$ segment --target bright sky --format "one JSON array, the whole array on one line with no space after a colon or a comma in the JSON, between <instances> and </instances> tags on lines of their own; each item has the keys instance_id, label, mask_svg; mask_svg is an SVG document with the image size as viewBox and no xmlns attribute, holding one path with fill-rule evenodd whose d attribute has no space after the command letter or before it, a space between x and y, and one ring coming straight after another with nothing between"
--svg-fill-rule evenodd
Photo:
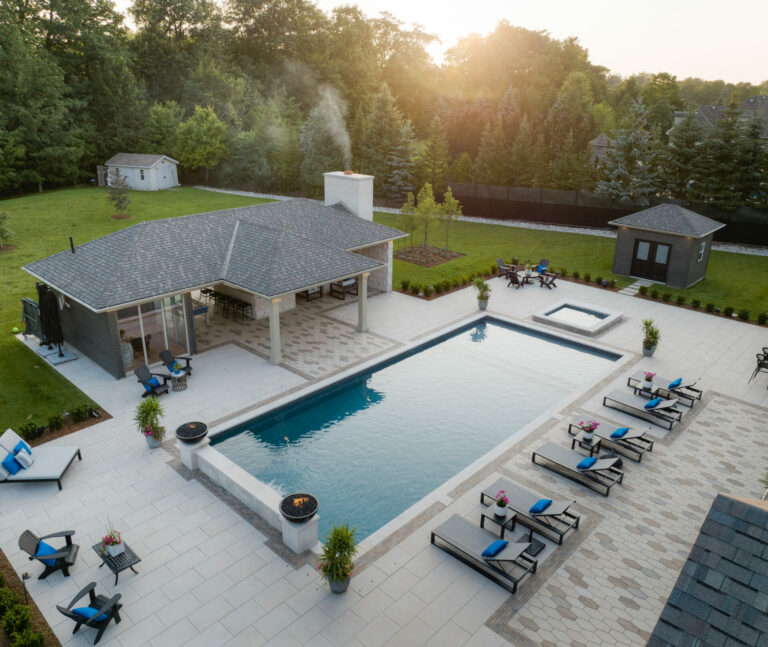
<instances>
[{"instance_id":1,"label":"bright sky","mask_svg":"<svg viewBox=\"0 0 768 647\"><path fill-rule=\"evenodd\" d=\"M589 52L591 61L623 76L641 72L669 72L681 79L690 76L711 80L722 79L731 82L748 81L756 84L768 79L768 49L765 37L765 26L768 22L768 0L733 0L717 3L712 0L504 0L328 0L315 0L326 12L341 4L356 4L370 17L386 10L407 24L420 23L429 32L438 35L442 43L429 50L439 62L443 52L461 37L473 32L484 35L492 31L498 20L505 18L513 24L533 30L546 30L557 40L574 35ZM130 4L129 0L117 0L116 5L123 10Z\"/></svg>"}]
</instances>

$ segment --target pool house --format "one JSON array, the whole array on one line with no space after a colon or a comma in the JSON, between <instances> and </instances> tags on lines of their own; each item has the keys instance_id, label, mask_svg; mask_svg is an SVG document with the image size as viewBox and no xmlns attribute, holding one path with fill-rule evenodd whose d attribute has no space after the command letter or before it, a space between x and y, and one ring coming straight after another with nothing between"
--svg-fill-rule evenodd
<instances>
[{"instance_id":1,"label":"pool house","mask_svg":"<svg viewBox=\"0 0 768 647\"><path fill-rule=\"evenodd\" d=\"M337 172L325 174L325 202L295 199L167 219L143 222L26 265L24 269L59 296L60 318L65 341L119 379L141 364L152 365L160 362L159 353L168 347L176 356L198 352L196 329L209 324L209 309L226 309L240 322L269 318L269 360L275 364L281 362L280 313L296 308L297 294L301 301L328 295L344 298L351 292L357 296L358 310L357 331L367 332L367 290L391 291L393 241L405 234L373 222L373 176Z\"/></svg>"}]
</instances>

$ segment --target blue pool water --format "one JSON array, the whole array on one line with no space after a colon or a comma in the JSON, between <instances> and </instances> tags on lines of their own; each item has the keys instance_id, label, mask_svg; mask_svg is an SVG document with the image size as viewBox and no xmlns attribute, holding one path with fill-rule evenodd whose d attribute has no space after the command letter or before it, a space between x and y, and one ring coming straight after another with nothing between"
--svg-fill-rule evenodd
<instances>
[{"instance_id":1,"label":"blue pool water","mask_svg":"<svg viewBox=\"0 0 768 647\"><path fill-rule=\"evenodd\" d=\"M576 389L593 382L610 372L619 355L594 351L547 334L533 334L524 329L488 320L458 331L378 367L236 427L212 439L215 448L263 482L269 483L282 494L308 491L318 497L321 536L336 522L358 527L361 539L371 534Z\"/></svg>"}]
</instances>

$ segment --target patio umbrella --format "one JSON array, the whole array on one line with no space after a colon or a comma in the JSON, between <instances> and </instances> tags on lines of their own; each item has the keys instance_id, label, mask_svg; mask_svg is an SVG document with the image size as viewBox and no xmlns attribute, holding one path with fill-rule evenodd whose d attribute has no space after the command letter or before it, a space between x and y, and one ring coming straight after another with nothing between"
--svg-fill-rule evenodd
<instances>
[{"instance_id":1,"label":"patio umbrella","mask_svg":"<svg viewBox=\"0 0 768 647\"><path fill-rule=\"evenodd\" d=\"M38 293L40 300L40 312L44 343L47 343L49 348L54 344L58 345L59 353L59 357L64 356L60 345L63 341L63 335L59 319L59 313L58 300L55 294L51 291L43 284L38 284Z\"/></svg>"}]
</instances>

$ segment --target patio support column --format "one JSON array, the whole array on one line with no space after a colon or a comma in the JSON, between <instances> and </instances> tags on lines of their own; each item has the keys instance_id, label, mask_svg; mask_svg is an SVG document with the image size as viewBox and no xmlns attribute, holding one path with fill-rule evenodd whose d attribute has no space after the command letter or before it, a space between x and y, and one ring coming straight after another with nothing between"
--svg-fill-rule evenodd
<instances>
[{"instance_id":1,"label":"patio support column","mask_svg":"<svg viewBox=\"0 0 768 647\"><path fill-rule=\"evenodd\" d=\"M358 332L366 332L369 330L367 320L367 283L369 274L371 273L367 272L360 275L358 289L358 324L357 328Z\"/></svg>"},{"instance_id":2,"label":"patio support column","mask_svg":"<svg viewBox=\"0 0 768 647\"><path fill-rule=\"evenodd\" d=\"M270 333L270 357L269 361L274 364L279 364L282 358L281 351L280 331L279 310L279 306L281 299L280 297L271 299L271 303L269 315Z\"/></svg>"}]
</instances>

